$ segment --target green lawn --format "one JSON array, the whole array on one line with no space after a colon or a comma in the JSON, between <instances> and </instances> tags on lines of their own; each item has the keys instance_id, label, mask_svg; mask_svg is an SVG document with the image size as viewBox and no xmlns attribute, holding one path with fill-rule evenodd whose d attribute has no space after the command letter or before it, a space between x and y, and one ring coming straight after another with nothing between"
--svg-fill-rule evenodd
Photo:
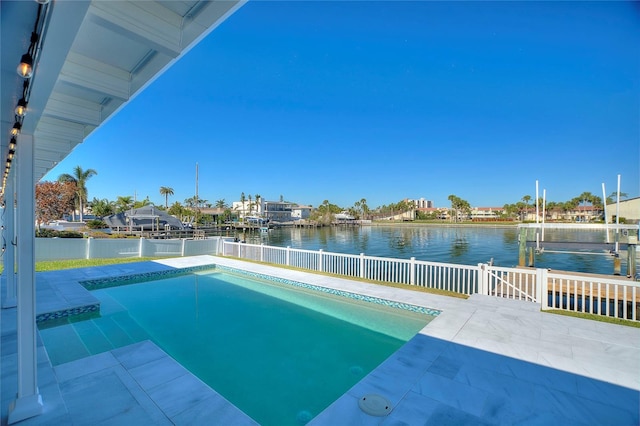
<instances>
[{"instance_id":1,"label":"green lawn","mask_svg":"<svg viewBox=\"0 0 640 426\"><path fill-rule=\"evenodd\" d=\"M86 267L99 266L137 262L160 259L156 257L145 257L141 258L135 257L137 258L119 258L97 259L74 259L66 260L44 261L36 262L35 268L36 272L40 272L60 270ZM4 265L0 265L0 273L3 269Z\"/></svg>"},{"instance_id":2,"label":"green lawn","mask_svg":"<svg viewBox=\"0 0 640 426\"><path fill-rule=\"evenodd\" d=\"M601 315L577 312L558 310L548 309L550 310L543 310L543 312L548 313L567 316L591 320L633 327L640 328L640 322L618 318Z\"/></svg>"}]
</instances>

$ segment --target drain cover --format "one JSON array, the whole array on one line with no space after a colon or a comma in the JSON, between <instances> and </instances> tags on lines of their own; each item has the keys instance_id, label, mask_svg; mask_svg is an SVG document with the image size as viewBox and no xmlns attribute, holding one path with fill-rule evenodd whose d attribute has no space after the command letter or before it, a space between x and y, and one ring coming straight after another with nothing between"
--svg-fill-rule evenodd
<instances>
[{"instance_id":1,"label":"drain cover","mask_svg":"<svg viewBox=\"0 0 640 426\"><path fill-rule=\"evenodd\" d=\"M368 394L359 399L359 406L361 410L367 414L374 416L386 416L391 410L391 403L387 399L380 395L376 394Z\"/></svg>"}]
</instances>

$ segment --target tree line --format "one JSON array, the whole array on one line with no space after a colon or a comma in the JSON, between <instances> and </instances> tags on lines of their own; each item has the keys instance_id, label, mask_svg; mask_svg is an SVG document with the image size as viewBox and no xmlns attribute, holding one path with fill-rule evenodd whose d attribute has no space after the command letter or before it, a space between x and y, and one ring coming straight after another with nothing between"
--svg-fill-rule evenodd
<instances>
[{"instance_id":1,"label":"tree line","mask_svg":"<svg viewBox=\"0 0 640 426\"><path fill-rule=\"evenodd\" d=\"M41 182L36 185L36 219L40 225L58 219L70 214L75 221L77 211L79 220L83 221L85 211L99 218L154 204L147 197L142 200L135 200L130 196L118 196L116 200L94 198L89 200L86 184L89 179L97 174L96 170L90 168L85 170L80 166L76 166L71 174L61 174L55 182ZM252 195L240 194L240 209L234 212L223 198L212 203L196 196L185 199L183 203L176 201L169 206L169 197L174 195L173 187L161 186L158 193L165 198L164 206L154 206L176 217L192 217L201 222L207 219L198 215L200 208L216 208L222 210L222 214L218 216L221 221L227 221L253 214L262 201L262 197L258 194ZM325 200L311 212L310 219L322 223L331 223L335 214L346 212L356 219L373 219L391 218L414 209L414 205L405 200L373 208L368 207L366 198L361 198L350 207L344 208ZM546 212L560 211L565 212L574 210L581 205L590 205L597 209L603 209L603 199L589 192L585 192L565 202L546 202ZM502 215L504 219L518 218L524 220L529 212L536 207L530 195L525 195L518 202L504 205ZM469 215L472 207L469 202L453 194L448 196L451 207L449 217L456 221ZM417 212L416 219L441 219L440 213L436 211L432 213ZM619 195L615 192L605 199L607 204L613 204ZM538 203L541 212L543 201L540 197ZM621 198L627 198L627 193L619 193ZM284 198L281 194L279 202L284 202Z\"/></svg>"}]
</instances>

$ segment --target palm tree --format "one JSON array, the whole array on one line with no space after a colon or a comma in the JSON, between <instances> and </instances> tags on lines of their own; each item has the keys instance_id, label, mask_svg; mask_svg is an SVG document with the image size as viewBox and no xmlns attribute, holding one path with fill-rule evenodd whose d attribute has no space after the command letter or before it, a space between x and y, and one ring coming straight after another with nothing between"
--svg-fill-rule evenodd
<instances>
[{"instance_id":1,"label":"palm tree","mask_svg":"<svg viewBox=\"0 0 640 426\"><path fill-rule=\"evenodd\" d=\"M73 175L69 174L63 174L58 177L58 182L72 182L76 184L76 199L79 212L79 218L82 223L83 220L83 214L84 206L87 202L88 192L86 186L86 181L93 176L98 174L96 170L92 169L83 170L81 166L75 166Z\"/></svg>"},{"instance_id":2,"label":"palm tree","mask_svg":"<svg viewBox=\"0 0 640 426\"><path fill-rule=\"evenodd\" d=\"M218 199L215 204L216 208L223 209L227 208L227 205L225 199Z\"/></svg>"},{"instance_id":3,"label":"palm tree","mask_svg":"<svg viewBox=\"0 0 640 426\"><path fill-rule=\"evenodd\" d=\"M448 196L448 199L451 203L452 209L455 213L455 221L457 222L461 211L466 215L470 210L470 205L467 201L460 198L452 194Z\"/></svg>"},{"instance_id":4,"label":"palm tree","mask_svg":"<svg viewBox=\"0 0 640 426\"><path fill-rule=\"evenodd\" d=\"M246 193L242 192L240 197L240 201L242 205L242 209L243 213L242 216L244 219L245 211L245 203L246 199L245 194Z\"/></svg>"},{"instance_id":5,"label":"palm tree","mask_svg":"<svg viewBox=\"0 0 640 426\"><path fill-rule=\"evenodd\" d=\"M145 199L141 200L135 201L133 205L133 208L137 209L145 206L152 205L151 201L150 201L148 195Z\"/></svg>"},{"instance_id":6,"label":"palm tree","mask_svg":"<svg viewBox=\"0 0 640 426\"><path fill-rule=\"evenodd\" d=\"M618 195L617 191L613 191L606 199L606 203L608 204L612 204L616 203L618 196ZM628 196L628 194L624 192L620 192L619 197L621 198L619 199L627 198Z\"/></svg>"},{"instance_id":7,"label":"palm tree","mask_svg":"<svg viewBox=\"0 0 640 426\"><path fill-rule=\"evenodd\" d=\"M195 209L197 205L197 200L195 196L193 197L191 197L184 200L184 204L185 204L187 208L191 209Z\"/></svg>"},{"instance_id":8,"label":"palm tree","mask_svg":"<svg viewBox=\"0 0 640 426\"><path fill-rule=\"evenodd\" d=\"M169 187L161 186L160 189L160 194L164 196L165 198L165 209L168 209L168 196L173 195L174 195L174 191L173 188Z\"/></svg>"},{"instance_id":9,"label":"palm tree","mask_svg":"<svg viewBox=\"0 0 640 426\"><path fill-rule=\"evenodd\" d=\"M102 217L107 216L113 214L115 210L115 206L113 202L111 202L107 199L99 199L95 198L89 203L93 214L98 217Z\"/></svg>"},{"instance_id":10,"label":"palm tree","mask_svg":"<svg viewBox=\"0 0 640 426\"><path fill-rule=\"evenodd\" d=\"M367 200L364 198L363 197L360 201L360 207L362 210L363 215L363 219L367 219L366 218L369 212L369 208L367 204Z\"/></svg>"},{"instance_id":11,"label":"palm tree","mask_svg":"<svg viewBox=\"0 0 640 426\"><path fill-rule=\"evenodd\" d=\"M123 212L127 210L131 207L133 206L133 200L132 196L118 196L116 202L115 201L117 213L118 212L119 213Z\"/></svg>"},{"instance_id":12,"label":"palm tree","mask_svg":"<svg viewBox=\"0 0 640 426\"><path fill-rule=\"evenodd\" d=\"M528 215L528 211L529 209L528 204L532 197L530 195L526 195L522 197L522 200L525 204L525 215L523 219L521 220L526 220L526 219Z\"/></svg>"},{"instance_id":13,"label":"palm tree","mask_svg":"<svg viewBox=\"0 0 640 426\"><path fill-rule=\"evenodd\" d=\"M583 205L587 205L587 203L593 204L594 199L594 195L590 192L586 191L588 192L584 192L573 200L577 201L578 205L582 204Z\"/></svg>"}]
</instances>

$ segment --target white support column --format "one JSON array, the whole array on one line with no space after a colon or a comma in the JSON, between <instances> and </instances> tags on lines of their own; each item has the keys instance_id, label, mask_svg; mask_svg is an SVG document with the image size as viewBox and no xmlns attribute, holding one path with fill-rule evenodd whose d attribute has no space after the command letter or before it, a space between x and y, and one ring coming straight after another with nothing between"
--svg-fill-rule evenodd
<instances>
[{"instance_id":1,"label":"white support column","mask_svg":"<svg viewBox=\"0 0 640 426\"><path fill-rule=\"evenodd\" d=\"M140 258L144 257L144 250L145 238L141 236L139 242L139 250L138 257Z\"/></svg>"},{"instance_id":2,"label":"white support column","mask_svg":"<svg viewBox=\"0 0 640 426\"><path fill-rule=\"evenodd\" d=\"M17 242L16 251L18 263L17 288L17 322L18 388L17 399L9 406L8 423L11 424L41 414L43 410L43 402L37 386L37 355L35 309L35 194L34 171L34 141L31 135L19 136L16 155L17 189Z\"/></svg>"},{"instance_id":3,"label":"white support column","mask_svg":"<svg viewBox=\"0 0 640 426\"><path fill-rule=\"evenodd\" d=\"M6 245L3 257L4 267L2 278L6 285L5 289L6 291L5 296L2 301L2 308L12 308L17 306L17 295L15 267L15 247L13 243L15 240L15 220L16 216L15 207L15 166L11 171L7 181L7 188L5 188L5 206L3 214L3 224L4 228L3 232L4 242Z\"/></svg>"},{"instance_id":4,"label":"white support column","mask_svg":"<svg viewBox=\"0 0 640 426\"><path fill-rule=\"evenodd\" d=\"M89 237L86 239L86 243L85 258L87 259L91 259L92 257L92 249L93 237Z\"/></svg>"}]
</instances>

